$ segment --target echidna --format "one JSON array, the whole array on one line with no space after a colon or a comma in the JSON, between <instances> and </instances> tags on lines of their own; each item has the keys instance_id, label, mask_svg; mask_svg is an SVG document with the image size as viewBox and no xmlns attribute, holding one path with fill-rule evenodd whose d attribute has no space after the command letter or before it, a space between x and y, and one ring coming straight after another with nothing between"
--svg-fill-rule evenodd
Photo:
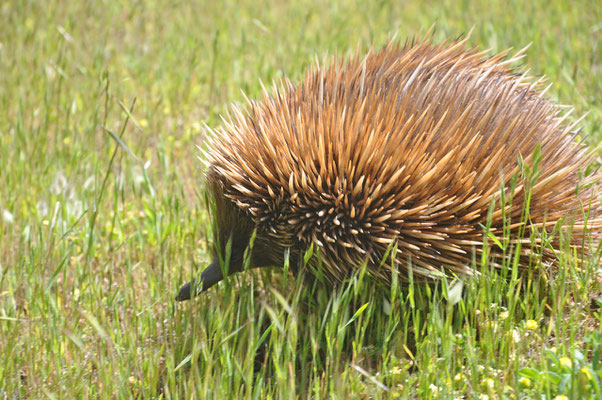
<instances>
[{"instance_id":1,"label":"echidna","mask_svg":"<svg viewBox=\"0 0 602 400\"><path fill-rule=\"evenodd\" d=\"M567 114L545 97L539 80L513 70L520 53L506 60L507 51L492 57L466 46L466 38L434 45L429 37L416 43L401 45L393 41L379 51L370 50L364 57L358 51L350 60L336 59L328 68L317 64L297 86L284 79L270 94L264 89L263 102L249 100L246 109L234 108L224 127L213 132L209 150L206 183L215 204L216 231L214 260L199 278L181 287L177 300L189 299L223 279L222 266L231 274L242 270L244 251L255 233L249 267L283 266L285 252L293 264L300 264L305 251L313 245L313 256L308 261L332 282L342 281L363 264L377 279L390 280L392 263L404 274L411 267L414 278L428 278L444 271L467 275L474 273L474 257L482 252L485 225L494 236L507 236L515 247L521 241L521 267L528 266L533 244L542 240L530 237L534 229L550 231L563 218L571 219L573 245L580 245L590 225L593 239L598 240L602 231L601 210L596 187L600 172L584 173L592 160L592 154L575 140L574 125L565 124ZM511 204L499 207L502 190L509 191L511 178L521 172L521 166L534 162L533 152L541 154L535 184L517 181ZM547 247L542 250L543 261L553 263L555 253ZM396 259L382 262L391 245L397 246ZM229 266L220 265L229 246ZM496 211L488 213L492 199L498 203Z\"/></svg>"}]
</instances>

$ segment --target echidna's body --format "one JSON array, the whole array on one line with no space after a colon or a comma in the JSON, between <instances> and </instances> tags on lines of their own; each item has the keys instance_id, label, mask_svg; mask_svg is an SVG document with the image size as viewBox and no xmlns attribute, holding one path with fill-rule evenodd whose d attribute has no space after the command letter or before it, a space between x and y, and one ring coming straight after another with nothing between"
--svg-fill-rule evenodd
<instances>
[{"instance_id":1,"label":"echidna's body","mask_svg":"<svg viewBox=\"0 0 602 400\"><path fill-rule=\"evenodd\" d=\"M491 201L519 170L519 153L528 165L535 149L541 145L540 175L530 190L529 225L520 224L526 189L519 179L511 204L503 213L498 205L491 217L490 232L501 238L506 214L511 239L517 240L519 230L524 229L522 265L528 265L532 227L551 229L564 215L573 221L572 239L579 244L584 236L584 207L589 210L589 226L600 235L600 204L593 184L577 193L576 188L599 179L599 173L582 176L591 157L570 135L572 127L564 124L558 109L537 90L538 83L507 68L514 60L502 61L504 53L492 58L464 47L464 41L435 46L427 42L401 47L391 44L380 51L312 70L298 86L285 81L272 94L264 93L263 103L252 101L244 112L236 108L222 130L215 133L210 150L207 184L216 204L218 254L223 254L231 237L230 273L241 270L242 255L255 228L257 232L251 258L251 267L282 265L287 248L293 259L312 245L320 254L320 270L334 281L343 279L366 261L373 275L388 279L391 261L381 262L390 244L397 244L396 260L402 270L411 263L415 277L428 276L443 269L470 275L475 254L480 254ZM200 292L223 278L217 260L201 276ZM190 298L190 284L181 289L179 299ZM544 252L544 258L553 257L553 252Z\"/></svg>"}]
</instances>

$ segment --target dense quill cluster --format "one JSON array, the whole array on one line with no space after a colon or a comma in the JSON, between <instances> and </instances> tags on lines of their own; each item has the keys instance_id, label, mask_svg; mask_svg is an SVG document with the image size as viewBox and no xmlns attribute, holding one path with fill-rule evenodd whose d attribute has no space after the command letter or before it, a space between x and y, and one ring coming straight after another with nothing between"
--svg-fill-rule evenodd
<instances>
[{"instance_id":1,"label":"dense quill cluster","mask_svg":"<svg viewBox=\"0 0 602 400\"><path fill-rule=\"evenodd\" d=\"M249 101L246 109L234 108L223 128L213 132L208 157L207 184L216 203L217 255L231 242L230 274L241 269L242 254L256 228L256 237L251 258L251 267L282 265L285 251L297 258L311 245L320 252L320 270L334 281L341 280L365 262L374 275L388 280L390 263L380 262L391 244L397 245L396 260L403 269L410 263L415 277L428 277L443 269L470 275L475 254L480 254L491 201L500 197L500 192L520 170L519 155L529 164L535 149L541 147L538 179L530 188L529 224L520 223L527 190L523 180L518 180L511 205L497 209L491 216L490 233L502 237L505 223L513 243L522 242L523 266L528 264L533 239L529 237L533 228L551 230L563 216L573 221L571 238L579 244L585 233L585 211L595 240L600 238L600 205L595 184L601 175L597 172L583 175L592 157L573 138L574 125L565 124L566 113L543 96L541 82L510 69L520 54L505 60L507 52L488 58L485 53L466 48L465 40L435 45L428 40L401 46L392 42L380 51L371 50L365 55L356 54L350 61L337 60L328 67L317 65L298 86L284 80L270 93L264 90L263 101ZM191 286L203 291L222 278L217 259L200 277L201 285L186 285L178 298L190 298ZM546 249L543 258L553 259L553 250Z\"/></svg>"}]
</instances>

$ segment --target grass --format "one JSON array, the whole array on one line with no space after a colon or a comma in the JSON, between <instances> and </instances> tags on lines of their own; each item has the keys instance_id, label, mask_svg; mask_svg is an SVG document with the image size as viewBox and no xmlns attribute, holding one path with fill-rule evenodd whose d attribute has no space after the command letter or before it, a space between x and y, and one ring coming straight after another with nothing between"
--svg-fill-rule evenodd
<instances>
[{"instance_id":1,"label":"grass","mask_svg":"<svg viewBox=\"0 0 602 400\"><path fill-rule=\"evenodd\" d=\"M554 276L528 274L518 278L499 277L512 270L494 271L485 264L481 278L465 281L462 290L447 280L438 285L411 284L383 289L361 274L333 293L319 287L311 294L289 275L271 271L242 274L224 282L196 301L178 305L172 300L178 288L208 261L207 249L210 225L195 145L203 143L202 121L215 127L230 103L243 101L242 91L254 98L261 89L260 80L267 82L286 76L297 81L317 56L348 53L359 46L380 45L395 31L401 39L424 31L435 22L437 40L474 29L471 44L495 51L532 44L527 53L527 66L555 82L550 95L576 107L575 116L590 112L582 124L584 140L593 147L602 142L602 4L589 1L346 2L272 2L244 0L239 2L165 1L110 2L10 1L0 3L0 398L487 398L602 398L601 274L597 259L579 266L570 250L559 250L560 272Z\"/></svg>"}]
</instances>

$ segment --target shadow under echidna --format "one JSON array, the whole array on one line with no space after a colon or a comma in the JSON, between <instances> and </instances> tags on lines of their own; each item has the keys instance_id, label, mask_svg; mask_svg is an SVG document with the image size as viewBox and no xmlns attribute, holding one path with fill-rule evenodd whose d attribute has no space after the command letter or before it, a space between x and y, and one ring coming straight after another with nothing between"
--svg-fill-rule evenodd
<instances>
[{"instance_id":1,"label":"shadow under echidna","mask_svg":"<svg viewBox=\"0 0 602 400\"><path fill-rule=\"evenodd\" d=\"M598 243L602 235L601 208L597 188L601 173L597 170L587 173L593 154L574 139L576 123L568 124L566 109L545 98L541 80L515 71L512 67L523 51L507 59L507 51L492 57L466 46L466 39L434 45L429 38L415 44L390 43L381 50L358 54L348 61L336 59L328 66L316 65L298 85L284 80L270 93L264 90L263 101L249 100L246 109L233 108L223 127L211 132L206 171L207 187L215 203L214 259L198 278L182 286L176 300L186 300L218 283L224 275L242 271L245 250L254 236L249 267L282 266L287 254L293 271L307 264L332 282L343 281L364 264L375 278L389 282L393 263L405 275L411 267L414 279L440 277L441 271L462 275L474 275L475 255L481 257L485 226L489 236L509 238L509 245L520 249L519 267L526 269L534 252L547 264L553 266L558 239L552 240L553 246L541 246L544 232L550 233L563 221L570 222L572 246L582 246L585 238ZM396 246L395 259L381 263L390 246ZM504 254L494 245L490 250L493 262ZM529 164L537 180L523 174ZM305 261L303 255L312 246L314 255ZM511 188L513 201L501 201Z\"/></svg>"}]
</instances>

